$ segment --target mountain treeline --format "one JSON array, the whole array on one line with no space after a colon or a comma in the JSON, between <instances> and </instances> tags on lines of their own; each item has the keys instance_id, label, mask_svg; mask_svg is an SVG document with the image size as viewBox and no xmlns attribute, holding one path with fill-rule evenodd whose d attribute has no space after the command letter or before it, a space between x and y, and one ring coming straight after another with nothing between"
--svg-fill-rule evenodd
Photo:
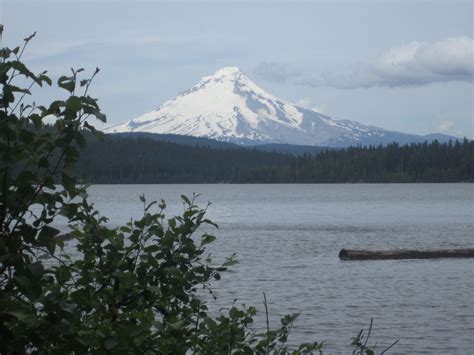
<instances>
[{"instance_id":1,"label":"mountain treeline","mask_svg":"<svg viewBox=\"0 0 474 355\"><path fill-rule=\"evenodd\" d=\"M401 146L396 143L385 146L354 147L337 150L325 150L316 155L307 154L299 156L274 152L265 152L254 149L224 149L211 147L183 145L169 142L159 141L145 137L126 137L107 135L103 140L89 139L77 168L78 175L84 182L97 184L132 183L142 184L155 183L334 183L357 182L375 183L398 182L474 182L474 142L468 140L445 143L435 141Z\"/></svg>"}]
</instances>

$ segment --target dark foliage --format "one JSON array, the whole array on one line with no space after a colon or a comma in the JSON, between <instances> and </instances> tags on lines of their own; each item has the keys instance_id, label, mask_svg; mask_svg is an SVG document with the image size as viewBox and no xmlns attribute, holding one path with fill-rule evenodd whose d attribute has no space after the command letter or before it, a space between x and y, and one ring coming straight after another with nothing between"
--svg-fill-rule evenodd
<instances>
[{"instance_id":1,"label":"dark foliage","mask_svg":"<svg viewBox=\"0 0 474 355\"><path fill-rule=\"evenodd\" d=\"M314 155L328 149L342 149L340 148L332 148L321 146L313 146L288 144L266 143L251 145L239 145L235 143L219 141L213 139L183 135L150 133L146 132L129 132L127 133L114 133L114 136L118 136L130 138L139 137L144 137L159 141L181 144L181 145L196 146L227 149L234 150L238 149L247 150L254 150L268 152L275 152L285 154L290 154L296 156L301 156L305 154L309 154Z\"/></svg>"},{"instance_id":2,"label":"dark foliage","mask_svg":"<svg viewBox=\"0 0 474 355\"><path fill-rule=\"evenodd\" d=\"M395 143L385 146L355 147L339 150L325 150L315 155L306 154L299 156L274 152L265 152L254 149L234 149L184 145L168 142L158 141L144 136L132 137L108 135L102 141L92 140L87 146L78 164L78 176L88 183L334 183L357 182L384 183L389 182L472 182L474 178L474 142L468 140L445 143L436 141L401 146Z\"/></svg>"}]
</instances>

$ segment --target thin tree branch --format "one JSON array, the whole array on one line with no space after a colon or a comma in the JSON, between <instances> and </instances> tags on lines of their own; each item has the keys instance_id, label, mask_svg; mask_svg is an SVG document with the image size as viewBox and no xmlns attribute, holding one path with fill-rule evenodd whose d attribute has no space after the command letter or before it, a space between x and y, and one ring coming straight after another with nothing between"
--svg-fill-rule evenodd
<instances>
[{"instance_id":1,"label":"thin tree branch","mask_svg":"<svg viewBox=\"0 0 474 355\"><path fill-rule=\"evenodd\" d=\"M383 355L384 354L399 342L400 339L397 340L381 352L380 355Z\"/></svg>"},{"instance_id":2,"label":"thin tree branch","mask_svg":"<svg viewBox=\"0 0 474 355\"><path fill-rule=\"evenodd\" d=\"M266 354L269 355L270 353L269 334L270 336L269 318L268 306L265 292L263 292L264 302L263 302L265 310L266 320L267 337L266 348Z\"/></svg>"},{"instance_id":3,"label":"thin tree branch","mask_svg":"<svg viewBox=\"0 0 474 355\"><path fill-rule=\"evenodd\" d=\"M361 348L361 353L364 350L369 340L371 333L373 325L373 318L371 318L370 324L366 338L365 342L364 343Z\"/></svg>"}]
</instances>

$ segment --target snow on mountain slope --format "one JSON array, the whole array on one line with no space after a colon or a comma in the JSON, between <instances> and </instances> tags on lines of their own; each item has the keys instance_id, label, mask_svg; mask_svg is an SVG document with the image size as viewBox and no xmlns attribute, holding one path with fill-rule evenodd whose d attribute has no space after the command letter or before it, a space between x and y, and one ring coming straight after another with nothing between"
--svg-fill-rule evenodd
<instances>
[{"instance_id":1,"label":"snow on mountain slope","mask_svg":"<svg viewBox=\"0 0 474 355\"><path fill-rule=\"evenodd\" d=\"M142 132L196 136L248 145L266 143L279 143L305 145L336 146L383 144L395 141L402 143L421 141L423 136L412 135L389 131L352 121L335 119L319 113L302 108L271 95L254 83L236 67L227 67L219 70L213 75L202 78L200 82L192 88L181 93L175 98L166 102L153 111L142 115L125 123L107 128L106 133Z\"/></svg>"}]
</instances>

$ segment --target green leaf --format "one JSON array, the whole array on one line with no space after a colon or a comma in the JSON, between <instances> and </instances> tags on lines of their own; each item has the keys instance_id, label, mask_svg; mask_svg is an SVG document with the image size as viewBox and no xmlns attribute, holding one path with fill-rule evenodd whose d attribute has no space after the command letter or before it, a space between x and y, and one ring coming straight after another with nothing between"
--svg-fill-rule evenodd
<instances>
[{"instance_id":1,"label":"green leaf","mask_svg":"<svg viewBox=\"0 0 474 355\"><path fill-rule=\"evenodd\" d=\"M68 301L63 301L62 303L61 301L59 305L61 309L68 313L75 313L73 312L77 309L77 305L75 303Z\"/></svg>"},{"instance_id":2,"label":"green leaf","mask_svg":"<svg viewBox=\"0 0 474 355\"><path fill-rule=\"evenodd\" d=\"M10 312L5 312L13 316L18 319L18 320L23 322L24 321L31 317L31 314L26 313L19 311L8 311Z\"/></svg>"},{"instance_id":3,"label":"green leaf","mask_svg":"<svg viewBox=\"0 0 474 355\"><path fill-rule=\"evenodd\" d=\"M62 173L61 176L61 180L63 185L66 190L66 191L71 192L74 190L76 184L76 180L75 177L72 177L66 174L67 173Z\"/></svg>"},{"instance_id":4,"label":"green leaf","mask_svg":"<svg viewBox=\"0 0 474 355\"><path fill-rule=\"evenodd\" d=\"M70 110L75 112L80 110L81 106L81 100L79 97L75 96L72 96L68 98L66 102L66 109Z\"/></svg>"},{"instance_id":5,"label":"green leaf","mask_svg":"<svg viewBox=\"0 0 474 355\"><path fill-rule=\"evenodd\" d=\"M175 228L176 226L176 219L174 218L171 219L170 220L169 218L168 223L171 228Z\"/></svg>"},{"instance_id":6,"label":"green leaf","mask_svg":"<svg viewBox=\"0 0 474 355\"><path fill-rule=\"evenodd\" d=\"M18 87L13 85L4 85L4 89L3 87L4 92L18 92L27 94L31 94L30 90L23 88Z\"/></svg>"},{"instance_id":7,"label":"green leaf","mask_svg":"<svg viewBox=\"0 0 474 355\"><path fill-rule=\"evenodd\" d=\"M181 199L188 205L191 205L191 203L188 197L184 195L181 195Z\"/></svg>"},{"instance_id":8,"label":"green leaf","mask_svg":"<svg viewBox=\"0 0 474 355\"><path fill-rule=\"evenodd\" d=\"M179 329L184 325L184 321L183 320L179 320L173 323L169 323L170 327L174 329Z\"/></svg>"},{"instance_id":9,"label":"green leaf","mask_svg":"<svg viewBox=\"0 0 474 355\"><path fill-rule=\"evenodd\" d=\"M35 138L35 133L31 131L25 129L21 129L20 134L20 138L22 141L23 142L28 144L33 142Z\"/></svg>"},{"instance_id":10,"label":"green leaf","mask_svg":"<svg viewBox=\"0 0 474 355\"><path fill-rule=\"evenodd\" d=\"M25 276L15 276L14 279L19 288L25 291L29 292L31 289L31 283L30 279Z\"/></svg>"},{"instance_id":11,"label":"green leaf","mask_svg":"<svg viewBox=\"0 0 474 355\"><path fill-rule=\"evenodd\" d=\"M216 239L216 237L208 234L204 234L202 237L201 243L201 247L203 245L209 244L215 241Z\"/></svg>"},{"instance_id":12,"label":"green leaf","mask_svg":"<svg viewBox=\"0 0 474 355\"><path fill-rule=\"evenodd\" d=\"M120 341L118 339L109 337L104 342L104 346L106 350L111 350L118 346L120 343Z\"/></svg>"},{"instance_id":13,"label":"green leaf","mask_svg":"<svg viewBox=\"0 0 474 355\"><path fill-rule=\"evenodd\" d=\"M107 121L106 116L106 115L99 111L95 111L97 112L94 112L95 117L101 121L101 122L105 123Z\"/></svg>"},{"instance_id":14,"label":"green leaf","mask_svg":"<svg viewBox=\"0 0 474 355\"><path fill-rule=\"evenodd\" d=\"M161 321L157 320L152 320L151 323L157 330L161 331L163 328L163 323Z\"/></svg>"},{"instance_id":15,"label":"green leaf","mask_svg":"<svg viewBox=\"0 0 474 355\"><path fill-rule=\"evenodd\" d=\"M44 273L44 268L41 262L34 262L36 263L29 264L28 267L27 267L32 274L35 278L40 278Z\"/></svg>"},{"instance_id":16,"label":"green leaf","mask_svg":"<svg viewBox=\"0 0 474 355\"><path fill-rule=\"evenodd\" d=\"M34 31L33 34L25 38L24 39L25 42L28 42L36 36L36 31Z\"/></svg>"},{"instance_id":17,"label":"green leaf","mask_svg":"<svg viewBox=\"0 0 474 355\"><path fill-rule=\"evenodd\" d=\"M33 72L32 72L22 63L18 61L13 61L15 62L10 62L10 66L17 71L17 72L26 77L29 78L33 79L35 82L39 84L40 83L38 79Z\"/></svg>"},{"instance_id":18,"label":"green leaf","mask_svg":"<svg viewBox=\"0 0 474 355\"><path fill-rule=\"evenodd\" d=\"M59 234L59 230L55 228L48 226L44 226L41 230L38 236L38 240L42 245L46 245L50 243L52 241L54 241L54 237L58 234Z\"/></svg>"},{"instance_id":19,"label":"green leaf","mask_svg":"<svg viewBox=\"0 0 474 355\"><path fill-rule=\"evenodd\" d=\"M165 269L166 272L175 278L178 279L182 278L183 275L180 269L176 267L169 267Z\"/></svg>"},{"instance_id":20,"label":"green leaf","mask_svg":"<svg viewBox=\"0 0 474 355\"><path fill-rule=\"evenodd\" d=\"M229 314L230 318L235 320L236 319L240 317L242 313L238 308L234 307L232 307L229 312Z\"/></svg>"},{"instance_id":21,"label":"green leaf","mask_svg":"<svg viewBox=\"0 0 474 355\"><path fill-rule=\"evenodd\" d=\"M58 86L70 92L71 94L75 89L75 78L73 77L61 76L58 80Z\"/></svg>"},{"instance_id":22,"label":"green leaf","mask_svg":"<svg viewBox=\"0 0 474 355\"><path fill-rule=\"evenodd\" d=\"M38 78L41 82L45 82L50 86L52 85L52 81L49 76L45 75L46 74L42 74L38 76Z\"/></svg>"}]
</instances>

